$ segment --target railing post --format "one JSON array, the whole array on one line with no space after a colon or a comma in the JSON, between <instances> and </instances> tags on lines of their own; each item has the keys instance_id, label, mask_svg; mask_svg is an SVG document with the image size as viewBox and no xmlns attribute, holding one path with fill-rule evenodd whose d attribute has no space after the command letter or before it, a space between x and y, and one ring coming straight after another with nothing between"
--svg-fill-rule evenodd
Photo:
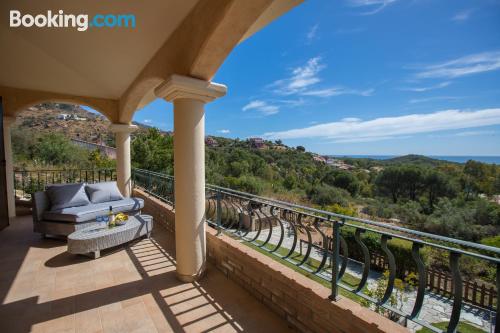
<instances>
[{"instance_id":1,"label":"railing post","mask_svg":"<svg viewBox=\"0 0 500 333\"><path fill-rule=\"evenodd\" d=\"M152 173L148 172L148 185L147 189L150 190L151 190L151 174Z\"/></svg>"},{"instance_id":2,"label":"railing post","mask_svg":"<svg viewBox=\"0 0 500 333\"><path fill-rule=\"evenodd\" d=\"M216 218L217 230L217 235L220 235L222 231L221 218L222 218L221 203L221 194L219 188L216 193Z\"/></svg>"},{"instance_id":3,"label":"railing post","mask_svg":"<svg viewBox=\"0 0 500 333\"><path fill-rule=\"evenodd\" d=\"M172 184L172 205L175 210L175 178L171 178L170 180Z\"/></svg>"},{"instance_id":4,"label":"railing post","mask_svg":"<svg viewBox=\"0 0 500 333\"><path fill-rule=\"evenodd\" d=\"M332 292L329 298L334 301L336 301L339 299L338 292L338 286L339 268L338 266L340 257L339 253L340 249L340 221L334 221L333 226L332 239L333 243L332 254L333 258L332 267L332 275L331 288Z\"/></svg>"},{"instance_id":5,"label":"railing post","mask_svg":"<svg viewBox=\"0 0 500 333\"><path fill-rule=\"evenodd\" d=\"M495 333L499 333L500 331L500 283L500 263L497 263L496 268L496 277L497 295L496 310L495 329Z\"/></svg>"},{"instance_id":6,"label":"railing post","mask_svg":"<svg viewBox=\"0 0 500 333\"><path fill-rule=\"evenodd\" d=\"M453 293L453 304L450 319L447 330L447 333L455 333L459 322L463 295L462 284L462 279L460 273L459 266L459 262L460 254L456 252L450 252L450 266L453 277L453 286L454 284Z\"/></svg>"}]
</instances>

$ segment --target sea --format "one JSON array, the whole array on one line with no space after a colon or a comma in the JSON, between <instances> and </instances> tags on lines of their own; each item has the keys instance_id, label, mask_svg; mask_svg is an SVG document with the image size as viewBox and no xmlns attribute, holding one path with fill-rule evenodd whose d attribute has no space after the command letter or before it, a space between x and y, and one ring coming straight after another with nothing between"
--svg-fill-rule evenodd
<instances>
[{"instance_id":1,"label":"sea","mask_svg":"<svg viewBox=\"0 0 500 333\"><path fill-rule=\"evenodd\" d=\"M472 160L485 163L492 164L496 164L500 165L500 156L442 156L424 155L430 158L452 162L459 163L465 163L469 160ZM371 159L380 160L389 159L401 156L402 155L334 155L334 157L338 157L361 158L367 158Z\"/></svg>"}]
</instances>

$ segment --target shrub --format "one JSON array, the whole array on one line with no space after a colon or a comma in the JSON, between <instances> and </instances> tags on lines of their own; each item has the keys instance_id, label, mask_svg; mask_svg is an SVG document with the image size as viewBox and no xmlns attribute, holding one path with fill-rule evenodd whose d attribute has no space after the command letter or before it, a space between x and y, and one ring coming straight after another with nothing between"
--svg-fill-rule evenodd
<instances>
[{"instance_id":1,"label":"shrub","mask_svg":"<svg viewBox=\"0 0 500 333\"><path fill-rule=\"evenodd\" d=\"M323 207L330 205L337 204L344 207L348 207L348 200L350 197L349 193L346 190L327 185L321 185L310 188L307 192L308 198L314 203Z\"/></svg>"},{"instance_id":2,"label":"shrub","mask_svg":"<svg viewBox=\"0 0 500 333\"><path fill-rule=\"evenodd\" d=\"M259 194L263 191L264 187L263 182L259 179L255 177L251 176L243 176L238 178L232 177L227 177L226 179L228 183L229 187L237 190L247 192L253 194Z\"/></svg>"},{"instance_id":3,"label":"shrub","mask_svg":"<svg viewBox=\"0 0 500 333\"><path fill-rule=\"evenodd\" d=\"M348 207L344 207L339 205L340 204L335 204L325 207L325 210L338 214L356 217L357 216L357 212L356 208L351 205L348 205Z\"/></svg>"},{"instance_id":4,"label":"shrub","mask_svg":"<svg viewBox=\"0 0 500 333\"><path fill-rule=\"evenodd\" d=\"M388 247L395 257L396 265L396 270L398 278L404 278L407 272L416 272L417 268L412 256L412 243L410 242L399 239L392 239L388 241ZM345 227L340 230L348 246L349 257L359 261L364 262L363 254L360 246L356 243L354 235L355 235L355 229L351 227ZM381 235L371 232L366 232L362 237L363 242L369 250L370 254L376 253L381 255L385 255L381 248ZM424 262L427 262L428 252L425 248L420 252Z\"/></svg>"}]
</instances>

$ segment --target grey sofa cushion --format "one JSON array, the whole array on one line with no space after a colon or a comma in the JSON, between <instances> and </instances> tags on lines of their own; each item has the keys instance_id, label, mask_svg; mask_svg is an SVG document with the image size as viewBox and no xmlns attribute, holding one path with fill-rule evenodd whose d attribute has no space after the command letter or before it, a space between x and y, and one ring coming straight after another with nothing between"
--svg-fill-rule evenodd
<instances>
[{"instance_id":1,"label":"grey sofa cushion","mask_svg":"<svg viewBox=\"0 0 500 333\"><path fill-rule=\"evenodd\" d=\"M70 207L74 207L88 205L90 202L86 194L85 189L85 183L79 183L77 184L65 184L51 185L46 189L46 193L49 199L51 206L51 210L56 210Z\"/></svg>"},{"instance_id":2,"label":"grey sofa cushion","mask_svg":"<svg viewBox=\"0 0 500 333\"><path fill-rule=\"evenodd\" d=\"M113 201L120 200L124 199L117 186L117 183L113 181L114 182L105 182L93 184L87 184L85 189L90 200L93 204Z\"/></svg>"},{"instance_id":3,"label":"grey sofa cushion","mask_svg":"<svg viewBox=\"0 0 500 333\"><path fill-rule=\"evenodd\" d=\"M96 219L97 216L104 215L109 212L109 207L112 206L114 213L123 212L134 212L144 208L144 203L143 199L137 198L127 198L121 200L95 204L91 204L84 206L66 208L48 211L43 214L43 219L49 221L76 222L84 222Z\"/></svg>"}]
</instances>

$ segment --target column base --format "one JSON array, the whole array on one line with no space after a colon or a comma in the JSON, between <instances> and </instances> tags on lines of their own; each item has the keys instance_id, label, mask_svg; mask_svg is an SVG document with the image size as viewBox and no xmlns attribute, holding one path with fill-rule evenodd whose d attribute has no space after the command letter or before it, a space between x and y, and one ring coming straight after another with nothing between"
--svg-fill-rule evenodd
<instances>
[{"instance_id":1,"label":"column base","mask_svg":"<svg viewBox=\"0 0 500 333\"><path fill-rule=\"evenodd\" d=\"M176 271L176 277L179 281L183 282L188 283L194 282L198 280L204 276L206 272L206 268L204 267L196 274L191 275L181 274Z\"/></svg>"}]
</instances>

